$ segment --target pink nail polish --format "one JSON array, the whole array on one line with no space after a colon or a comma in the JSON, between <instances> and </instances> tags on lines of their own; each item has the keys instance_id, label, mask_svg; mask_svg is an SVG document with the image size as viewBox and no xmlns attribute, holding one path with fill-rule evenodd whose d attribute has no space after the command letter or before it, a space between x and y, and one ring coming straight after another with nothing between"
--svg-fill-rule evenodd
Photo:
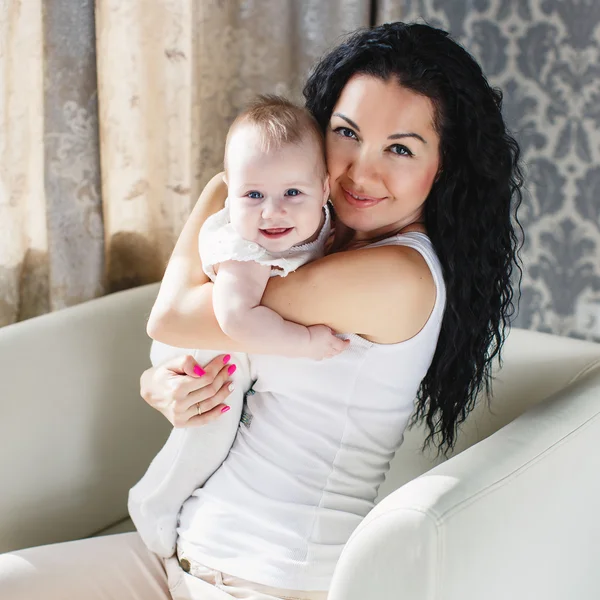
<instances>
[{"instance_id":1,"label":"pink nail polish","mask_svg":"<svg viewBox=\"0 0 600 600\"><path fill-rule=\"evenodd\" d=\"M237 365L233 364L229 366L227 372L228 370L228 374L231 375L235 372L237 367L235 366Z\"/></svg>"},{"instance_id":2,"label":"pink nail polish","mask_svg":"<svg viewBox=\"0 0 600 600\"><path fill-rule=\"evenodd\" d=\"M198 365L196 365L193 370L196 375L200 377L204 375L205 375L206 372Z\"/></svg>"},{"instance_id":3,"label":"pink nail polish","mask_svg":"<svg viewBox=\"0 0 600 600\"><path fill-rule=\"evenodd\" d=\"M221 413L224 413L230 410L230 406L226 406L228 405L224 406L221 410Z\"/></svg>"},{"instance_id":4,"label":"pink nail polish","mask_svg":"<svg viewBox=\"0 0 600 600\"><path fill-rule=\"evenodd\" d=\"M231 358L232 357L228 354L223 357L223 363L226 364L228 363Z\"/></svg>"}]
</instances>

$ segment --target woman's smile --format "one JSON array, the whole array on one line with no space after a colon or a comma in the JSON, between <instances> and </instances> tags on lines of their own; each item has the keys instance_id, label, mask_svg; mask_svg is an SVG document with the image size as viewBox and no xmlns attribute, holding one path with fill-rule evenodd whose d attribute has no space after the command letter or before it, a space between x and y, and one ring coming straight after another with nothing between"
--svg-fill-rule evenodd
<instances>
[{"instance_id":1,"label":"woman's smile","mask_svg":"<svg viewBox=\"0 0 600 600\"><path fill-rule=\"evenodd\" d=\"M368 208L374 206L387 199L387 197L377 197L369 196L365 194L359 193L346 186L340 186L348 203L359 208Z\"/></svg>"}]
</instances>

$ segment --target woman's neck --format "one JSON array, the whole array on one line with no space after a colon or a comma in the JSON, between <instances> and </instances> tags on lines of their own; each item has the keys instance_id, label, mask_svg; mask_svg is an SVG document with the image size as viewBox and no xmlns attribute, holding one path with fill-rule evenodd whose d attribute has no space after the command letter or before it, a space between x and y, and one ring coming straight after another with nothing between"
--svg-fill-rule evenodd
<instances>
[{"instance_id":1,"label":"woman's neck","mask_svg":"<svg viewBox=\"0 0 600 600\"><path fill-rule=\"evenodd\" d=\"M356 231L349 228L338 221L335 223L334 234L330 239L327 249L327 253L332 253L345 250L357 249L386 239L394 236L411 232L427 233L424 222L415 222L400 228L382 234L369 237L362 235L357 235Z\"/></svg>"}]
</instances>

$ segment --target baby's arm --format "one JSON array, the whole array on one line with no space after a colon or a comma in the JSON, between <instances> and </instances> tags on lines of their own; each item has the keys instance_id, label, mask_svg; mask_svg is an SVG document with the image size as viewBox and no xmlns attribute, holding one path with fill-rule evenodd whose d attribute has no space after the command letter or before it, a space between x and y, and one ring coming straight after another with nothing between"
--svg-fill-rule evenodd
<instances>
[{"instance_id":1,"label":"baby's arm","mask_svg":"<svg viewBox=\"0 0 600 600\"><path fill-rule=\"evenodd\" d=\"M271 267L252 261L226 261L219 265L213 291L213 304L215 315L223 332L234 340L254 345L258 344L271 354L278 354L293 357L301 356L318 359L330 357L342 351L346 346L344 341L334 336L328 327L321 325L306 327L293 322L284 320L278 313L260 304L270 275Z\"/></svg>"}]
</instances>

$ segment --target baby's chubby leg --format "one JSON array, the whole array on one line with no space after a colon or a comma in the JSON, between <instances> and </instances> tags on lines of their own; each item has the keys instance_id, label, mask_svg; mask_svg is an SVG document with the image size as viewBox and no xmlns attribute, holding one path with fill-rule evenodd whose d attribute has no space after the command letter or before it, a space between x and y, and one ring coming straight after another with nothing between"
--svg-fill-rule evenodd
<instances>
[{"instance_id":1,"label":"baby's chubby leg","mask_svg":"<svg viewBox=\"0 0 600 600\"><path fill-rule=\"evenodd\" d=\"M163 447L154 459L143 477L130 491L128 505L130 515L139 533L147 547L158 555L167 558L175 553L177 518L182 505L196 489L202 486L226 458L236 435L243 406L244 396L251 384L248 356L237 352L231 358L230 363L236 365L235 372L230 375L236 387L226 400L231 409L217 419L199 427L174 428ZM182 354L191 354L199 364L204 365L219 353L208 350L189 350L170 347L154 341L151 353L153 365L161 364L169 359Z\"/></svg>"}]
</instances>

